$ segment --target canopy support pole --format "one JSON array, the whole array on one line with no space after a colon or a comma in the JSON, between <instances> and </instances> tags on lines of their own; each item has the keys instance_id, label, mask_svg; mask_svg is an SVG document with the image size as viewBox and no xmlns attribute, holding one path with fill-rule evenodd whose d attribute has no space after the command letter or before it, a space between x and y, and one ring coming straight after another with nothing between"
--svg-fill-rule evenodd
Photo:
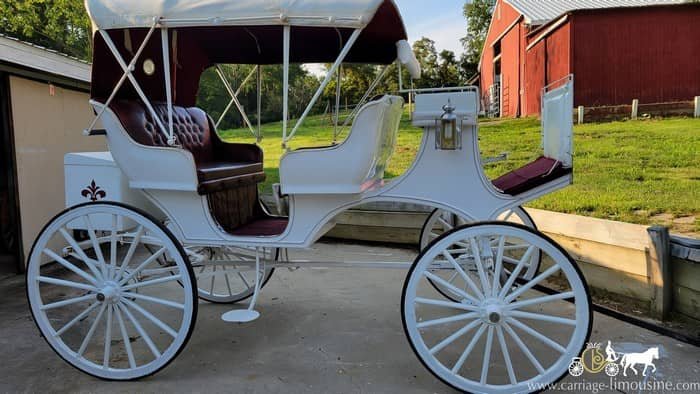
<instances>
[{"instance_id":1,"label":"canopy support pole","mask_svg":"<svg viewBox=\"0 0 700 394\"><path fill-rule=\"evenodd\" d=\"M245 111L237 97L237 93L233 91L233 89L224 74L221 66L217 64L216 67L216 71L219 77L222 81L226 89L231 97L231 102L235 104L244 122L254 136L256 135L255 130L252 125ZM229 105L219 120L216 125L217 128L230 107L230 103Z\"/></svg>"},{"instance_id":2,"label":"canopy support pole","mask_svg":"<svg viewBox=\"0 0 700 394\"><path fill-rule=\"evenodd\" d=\"M168 29L162 26L161 31L161 41L162 45L163 61L165 84L168 118L168 140L167 142L169 146L174 146L176 142L175 139L173 127L173 106L172 97L171 74L170 62L169 43Z\"/></svg>"},{"instance_id":3,"label":"canopy support pole","mask_svg":"<svg viewBox=\"0 0 700 394\"><path fill-rule=\"evenodd\" d=\"M109 36L108 33L103 30L99 30L100 33L108 47L131 83L151 115L163 134L169 139L170 136L157 113L155 111L149 100L143 91L132 73L134 69L135 62L130 66L127 65L113 42ZM158 23L156 19L150 33L154 31ZM150 34L146 37L150 39Z\"/></svg>"},{"instance_id":4,"label":"canopy support pole","mask_svg":"<svg viewBox=\"0 0 700 394\"><path fill-rule=\"evenodd\" d=\"M342 63L362 31L362 29L356 29L343 49L336 61L329 70L324 80L310 102L302 115L297 122L289 137L284 136L284 144L293 138L298 129L305 119L329 83L331 79Z\"/></svg>"},{"instance_id":5,"label":"canopy support pole","mask_svg":"<svg viewBox=\"0 0 700 394\"><path fill-rule=\"evenodd\" d=\"M257 128L257 143L261 142L263 137L262 132L261 126L262 122L261 123L262 101L262 66L258 64L257 69Z\"/></svg>"},{"instance_id":6,"label":"canopy support pole","mask_svg":"<svg viewBox=\"0 0 700 394\"><path fill-rule=\"evenodd\" d=\"M157 23L155 20L141 45L127 67L127 69L115 86L111 94L89 126L88 128L83 131L84 135L88 136L92 130L93 130L97 123L116 96L116 95L131 73L134 69L137 62L150 39L156 28ZM111 46L109 50L113 50Z\"/></svg>"},{"instance_id":7,"label":"canopy support pole","mask_svg":"<svg viewBox=\"0 0 700 394\"><path fill-rule=\"evenodd\" d=\"M403 91L403 86L402 69L402 65L400 61L398 59L397 61L398 78L399 90L399 91Z\"/></svg>"},{"instance_id":8,"label":"canopy support pole","mask_svg":"<svg viewBox=\"0 0 700 394\"><path fill-rule=\"evenodd\" d=\"M334 124L333 139L333 144L337 144L338 129L340 114L339 116L340 102L341 87L343 70L342 64L338 70L337 74L336 85L335 110Z\"/></svg>"},{"instance_id":9,"label":"canopy support pole","mask_svg":"<svg viewBox=\"0 0 700 394\"><path fill-rule=\"evenodd\" d=\"M287 133L289 110L289 77L290 55L291 25L285 25L283 32L283 129L282 148L286 150L288 140ZM294 132L293 131L289 138L293 136Z\"/></svg>"}]
</instances>

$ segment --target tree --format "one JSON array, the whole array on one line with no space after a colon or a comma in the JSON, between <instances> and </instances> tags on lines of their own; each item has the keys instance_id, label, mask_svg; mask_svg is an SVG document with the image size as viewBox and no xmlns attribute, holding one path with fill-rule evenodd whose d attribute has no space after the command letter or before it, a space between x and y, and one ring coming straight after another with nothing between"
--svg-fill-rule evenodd
<instances>
[{"instance_id":1,"label":"tree","mask_svg":"<svg viewBox=\"0 0 700 394\"><path fill-rule=\"evenodd\" d=\"M91 54L91 36L92 32L90 22L82 0L1 0L0 5L0 32L24 40L74 56L89 61Z\"/></svg>"},{"instance_id":2,"label":"tree","mask_svg":"<svg viewBox=\"0 0 700 394\"><path fill-rule=\"evenodd\" d=\"M462 39L462 43L465 48L465 53L461 60L461 66L463 78L471 78L476 72L490 24L495 1L493 0L469 0L464 6L464 15L467 20L467 35Z\"/></svg>"},{"instance_id":3,"label":"tree","mask_svg":"<svg viewBox=\"0 0 700 394\"><path fill-rule=\"evenodd\" d=\"M262 96L261 123L279 121L283 117L282 106L282 87L283 83L282 74L282 65L268 65L262 67ZM231 98L213 67L204 72L200 80L197 106L203 109L217 122ZM289 110L290 118L298 117L307 106L320 83L298 64L291 64L290 69ZM254 78L242 87L238 99L252 122L256 123L257 103L257 88ZM236 90L253 69L253 65L222 65L223 74ZM237 109L232 107L218 129L226 129L244 127L243 121Z\"/></svg>"},{"instance_id":4,"label":"tree","mask_svg":"<svg viewBox=\"0 0 700 394\"><path fill-rule=\"evenodd\" d=\"M454 52L447 50L440 51L439 59L440 59L438 67L438 85L442 87L454 87L460 85L460 78L459 65L456 59Z\"/></svg>"},{"instance_id":5,"label":"tree","mask_svg":"<svg viewBox=\"0 0 700 394\"><path fill-rule=\"evenodd\" d=\"M413 49L422 70L422 75L420 80L416 82L416 87L421 88L434 87L438 82L438 57L434 41L426 37L423 37L413 44Z\"/></svg>"}]
</instances>

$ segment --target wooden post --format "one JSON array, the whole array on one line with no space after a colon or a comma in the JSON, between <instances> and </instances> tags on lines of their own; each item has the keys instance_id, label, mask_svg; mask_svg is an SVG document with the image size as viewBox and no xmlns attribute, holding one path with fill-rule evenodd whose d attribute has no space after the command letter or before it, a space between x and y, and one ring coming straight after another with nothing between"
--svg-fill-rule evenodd
<instances>
[{"instance_id":1,"label":"wooden post","mask_svg":"<svg viewBox=\"0 0 700 394\"><path fill-rule=\"evenodd\" d=\"M638 99L634 99L632 105L632 110L631 119L633 120L637 120L638 118L639 101Z\"/></svg>"},{"instance_id":2,"label":"wooden post","mask_svg":"<svg viewBox=\"0 0 700 394\"><path fill-rule=\"evenodd\" d=\"M651 312L652 316L663 321L667 319L672 308L672 294L671 247L669 229L662 226L653 226L647 230L650 238L649 251L649 276L651 292Z\"/></svg>"},{"instance_id":3,"label":"wooden post","mask_svg":"<svg viewBox=\"0 0 700 394\"><path fill-rule=\"evenodd\" d=\"M696 118L700 118L700 96L696 96L694 99L694 107L695 105L694 113L694 117Z\"/></svg>"},{"instance_id":4,"label":"wooden post","mask_svg":"<svg viewBox=\"0 0 700 394\"><path fill-rule=\"evenodd\" d=\"M578 124L583 124L584 122L584 116L585 110L584 106L579 106L578 109Z\"/></svg>"}]
</instances>

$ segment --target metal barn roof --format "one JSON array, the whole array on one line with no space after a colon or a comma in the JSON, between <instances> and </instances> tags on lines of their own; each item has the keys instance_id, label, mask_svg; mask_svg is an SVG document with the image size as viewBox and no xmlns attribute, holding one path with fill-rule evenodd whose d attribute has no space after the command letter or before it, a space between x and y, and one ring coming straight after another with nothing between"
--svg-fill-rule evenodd
<instances>
[{"instance_id":1,"label":"metal barn roof","mask_svg":"<svg viewBox=\"0 0 700 394\"><path fill-rule=\"evenodd\" d=\"M88 63L73 57L49 49L0 34L0 63L7 63L15 65L19 67L38 71L46 74L50 74L83 83L89 83L91 75L91 65Z\"/></svg>"},{"instance_id":2,"label":"metal barn roof","mask_svg":"<svg viewBox=\"0 0 700 394\"><path fill-rule=\"evenodd\" d=\"M639 7L665 5L672 5L688 3L688 0L550 0L546 1L540 0L504 0L504 2L509 4L524 16L527 23L534 25L540 25L548 22L569 11L587 9L599 9L629 7Z\"/></svg>"}]
</instances>

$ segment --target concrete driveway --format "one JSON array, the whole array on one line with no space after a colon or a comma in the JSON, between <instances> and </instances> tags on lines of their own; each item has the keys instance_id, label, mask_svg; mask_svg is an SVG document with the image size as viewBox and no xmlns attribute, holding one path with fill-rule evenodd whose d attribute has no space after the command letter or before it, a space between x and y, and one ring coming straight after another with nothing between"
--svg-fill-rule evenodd
<instances>
[{"instance_id":1,"label":"concrete driveway","mask_svg":"<svg viewBox=\"0 0 700 394\"><path fill-rule=\"evenodd\" d=\"M27 309L23 277L9 278L0 283L2 298L0 305L0 344L3 356L0 368L0 392L186 392L283 393L439 393L452 391L424 369L411 350L403 332L399 306L405 272L400 270L302 269L293 272L283 269L277 271L261 296L259 309L263 316L254 323L243 325L226 324L219 316L231 308L201 302L196 329L185 351L168 367L156 375L141 381L125 383L104 382L80 373L57 357L40 336ZM610 339L621 350L633 351L660 345L661 352L656 379L677 383L700 382L700 353L697 348L615 320L596 313L592 341L605 343ZM410 261L415 256L411 251L356 245L320 244L310 251L292 253L292 258L376 261ZM561 390L575 389L574 384L580 384L581 392L590 392L594 384L610 383L603 373L565 379ZM639 392L625 387L599 390L601 392ZM642 378L630 377L628 382L641 382ZM683 392L682 387L666 392Z\"/></svg>"}]
</instances>

